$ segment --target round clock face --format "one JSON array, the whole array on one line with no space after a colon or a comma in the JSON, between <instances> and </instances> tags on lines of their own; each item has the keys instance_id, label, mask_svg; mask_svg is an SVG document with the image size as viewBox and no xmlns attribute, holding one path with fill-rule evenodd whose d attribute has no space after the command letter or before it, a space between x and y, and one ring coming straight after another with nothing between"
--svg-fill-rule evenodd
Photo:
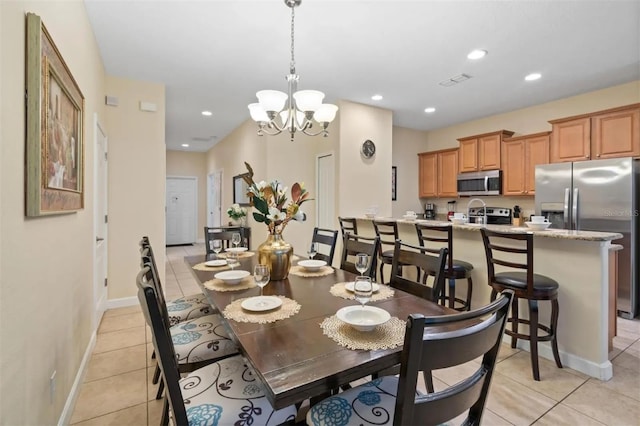
<instances>
[{"instance_id":1,"label":"round clock face","mask_svg":"<svg viewBox=\"0 0 640 426\"><path fill-rule=\"evenodd\" d=\"M370 158L374 156L376 148L374 143L370 140L366 140L363 144L361 149L362 155L366 158Z\"/></svg>"}]
</instances>

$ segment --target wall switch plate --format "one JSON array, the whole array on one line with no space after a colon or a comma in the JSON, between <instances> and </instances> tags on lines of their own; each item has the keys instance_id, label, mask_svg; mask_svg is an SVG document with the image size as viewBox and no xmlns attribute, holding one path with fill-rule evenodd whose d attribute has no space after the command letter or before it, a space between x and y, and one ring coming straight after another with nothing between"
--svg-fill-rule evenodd
<instances>
[{"instance_id":1,"label":"wall switch plate","mask_svg":"<svg viewBox=\"0 0 640 426\"><path fill-rule=\"evenodd\" d=\"M140 101L140 110L143 111L152 112L156 112L157 110L157 105L154 103L142 101Z\"/></svg>"}]
</instances>

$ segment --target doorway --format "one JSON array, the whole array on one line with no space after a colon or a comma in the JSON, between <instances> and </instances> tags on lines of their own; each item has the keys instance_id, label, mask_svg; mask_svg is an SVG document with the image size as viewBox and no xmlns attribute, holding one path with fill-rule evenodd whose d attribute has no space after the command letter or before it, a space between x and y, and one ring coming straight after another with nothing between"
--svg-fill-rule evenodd
<instances>
[{"instance_id":1,"label":"doorway","mask_svg":"<svg viewBox=\"0 0 640 426\"><path fill-rule=\"evenodd\" d=\"M207 227L217 227L221 226L222 216L222 208L221 204L222 196L222 170L218 170L208 175L207 186Z\"/></svg>"},{"instance_id":2,"label":"doorway","mask_svg":"<svg viewBox=\"0 0 640 426\"><path fill-rule=\"evenodd\" d=\"M336 221L335 208L335 166L333 153L319 154L316 158L316 187L316 227L328 229L334 229Z\"/></svg>"},{"instance_id":3,"label":"doorway","mask_svg":"<svg viewBox=\"0 0 640 426\"><path fill-rule=\"evenodd\" d=\"M166 245L192 244L196 242L197 211L197 177L166 177Z\"/></svg>"},{"instance_id":4,"label":"doorway","mask_svg":"<svg viewBox=\"0 0 640 426\"><path fill-rule=\"evenodd\" d=\"M108 175L107 138L106 133L100 123L97 114L94 114L94 227L94 308L94 330L98 327L99 323L106 308L107 292L108 252Z\"/></svg>"}]
</instances>

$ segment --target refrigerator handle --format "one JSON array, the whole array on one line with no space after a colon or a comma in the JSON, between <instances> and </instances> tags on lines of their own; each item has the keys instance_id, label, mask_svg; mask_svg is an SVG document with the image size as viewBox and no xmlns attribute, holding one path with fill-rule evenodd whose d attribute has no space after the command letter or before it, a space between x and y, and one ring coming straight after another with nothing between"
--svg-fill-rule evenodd
<instances>
[{"instance_id":1,"label":"refrigerator handle","mask_svg":"<svg viewBox=\"0 0 640 426\"><path fill-rule=\"evenodd\" d=\"M564 202L563 206L564 210L563 220L564 222L564 228L566 229L570 229L569 212L570 193L570 189L565 187Z\"/></svg>"},{"instance_id":2,"label":"refrigerator handle","mask_svg":"<svg viewBox=\"0 0 640 426\"><path fill-rule=\"evenodd\" d=\"M574 188L574 192L572 202L572 222L573 220L572 229L574 230L578 230L579 228L579 221L578 223L579 215L578 206L579 196L579 192L578 188Z\"/></svg>"}]
</instances>

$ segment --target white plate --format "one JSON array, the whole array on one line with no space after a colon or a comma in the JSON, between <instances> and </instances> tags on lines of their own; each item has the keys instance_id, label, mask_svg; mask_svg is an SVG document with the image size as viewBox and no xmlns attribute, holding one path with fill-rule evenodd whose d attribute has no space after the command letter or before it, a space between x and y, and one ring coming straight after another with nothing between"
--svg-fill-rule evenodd
<instances>
[{"instance_id":1,"label":"white plate","mask_svg":"<svg viewBox=\"0 0 640 426\"><path fill-rule=\"evenodd\" d=\"M316 271L318 270L327 264L326 261L318 260L302 260L298 262L298 265L309 271Z\"/></svg>"},{"instance_id":2,"label":"white plate","mask_svg":"<svg viewBox=\"0 0 640 426\"><path fill-rule=\"evenodd\" d=\"M525 222L526 225L530 228L534 230L544 230L550 226L552 224L549 222L542 222L538 223L530 222Z\"/></svg>"},{"instance_id":3,"label":"white plate","mask_svg":"<svg viewBox=\"0 0 640 426\"><path fill-rule=\"evenodd\" d=\"M225 249L226 252L236 252L238 253L243 252L249 250L245 247L233 247Z\"/></svg>"},{"instance_id":4,"label":"white plate","mask_svg":"<svg viewBox=\"0 0 640 426\"><path fill-rule=\"evenodd\" d=\"M233 285L239 284L242 280L250 275L249 271L239 270L231 270L220 272L214 275L215 278L224 281L226 284Z\"/></svg>"},{"instance_id":5,"label":"white plate","mask_svg":"<svg viewBox=\"0 0 640 426\"><path fill-rule=\"evenodd\" d=\"M354 282L348 282L346 283L345 284L345 289L348 291L353 292L354 290ZM373 292L378 292L380 288L380 285L375 283L372 283Z\"/></svg>"},{"instance_id":6,"label":"white plate","mask_svg":"<svg viewBox=\"0 0 640 426\"><path fill-rule=\"evenodd\" d=\"M212 260L205 262L205 264L206 266L215 267L223 266L227 264L227 261L223 259L214 259L216 260Z\"/></svg>"},{"instance_id":7,"label":"white plate","mask_svg":"<svg viewBox=\"0 0 640 426\"><path fill-rule=\"evenodd\" d=\"M245 299L241 304L242 308L249 311L259 312L271 310L277 308L282 305L283 301L279 297L271 296L257 296Z\"/></svg>"},{"instance_id":8,"label":"white plate","mask_svg":"<svg viewBox=\"0 0 640 426\"><path fill-rule=\"evenodd\" d=\"M367 306L363 307L358 305L359 306L349 306L339 309L336 314L337 318L356 329L360 331L372 331L377 326L386 323L391 317L389 313L383 309L372 306Z\"/></svg>"}]
</instances>

